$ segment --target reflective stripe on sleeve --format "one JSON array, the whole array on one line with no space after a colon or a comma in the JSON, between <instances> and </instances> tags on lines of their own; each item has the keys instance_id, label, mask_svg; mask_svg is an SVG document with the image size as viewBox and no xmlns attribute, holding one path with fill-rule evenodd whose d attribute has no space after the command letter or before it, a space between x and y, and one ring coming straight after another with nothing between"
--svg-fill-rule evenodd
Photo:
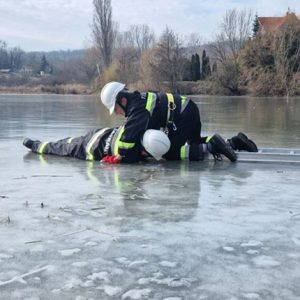
<instances>
[{"instance_id":1,"label":"reflective stripe on sleeve","mask_svg":"<svg viewBox=\"0 0 300 300\"><path fill-rule=\"evenodd\" d=\"M205 140L206 144L207 143L212 139L212 136L207 136Z\"/></svg>"},{"instance_id":2,"label":"reflective stripe on sleeve","mask_svg":"<svg viewBox=\"0 0 300 300\"><path fill-rule=\"evenodd\" d=\"M182 113L186 107L189 102L189 99L187 97L183 96L181 96L181 109L180 113Z\"/></svg>"},{"instance_id":3,"label":"reflective stripe on sleeve","mask_svg":"<svg viewBox=\"0 0 300 300\"><path fill-rule=\"evenodd\" d=\"M46 146L49 142L44 142L40 144L38 148L37 153L42 154L43 154L44 150Z\"/></svg>"},{"instance_id":4,"label":"reflective stripe on sleeve","mask_svg":"<svg viewBox=\"0 0 300 300\"><path fill-rule=\"evenodd\" d=\"M147 96L146 111L147 109L150 113L151 116L155 107L156 101L156 99L157 97L155 93L148 92Z\"/></svg>"},{"instance_id":5,"label":"reflective stripe on sleeve","mask_svg":"<svg viewBox=\"0 0 300 300\"><path fill-rule=\"evenodd\" d=\"M86 149L86 160L92 160L90 161L94 160L94 157L92 153L91 154L91 150L96 141L97 141L98 137L102 135L108 128L104 128L94 134L91 139L88 143Z\"/></svg>"},{"instance_id":6,"label":"reflective stripe on sleeve","mask_svg":"<svg viewBox=\"0 0 300 300\"><path fill-rule=\"evenodd\" d=\"M135 143L129 143L120 141L121 138L123 133L124 133L124 126L122 126L119 132L116 140L114 146L113 153L114 155L118 155L119 153L119 148L128 149L133 148L135 145Z\"/></svg>"}]
</instances>

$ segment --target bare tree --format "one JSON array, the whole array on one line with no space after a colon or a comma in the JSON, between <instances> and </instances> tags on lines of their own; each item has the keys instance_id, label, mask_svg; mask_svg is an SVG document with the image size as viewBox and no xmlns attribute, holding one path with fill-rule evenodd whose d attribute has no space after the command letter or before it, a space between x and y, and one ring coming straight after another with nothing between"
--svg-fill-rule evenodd
<instances>
[{"instance_id":1,"label":"bare tree","mask_svg":"<svg viewBox=\"0 0 300 300\"><path fill-rule=\"evenodd\" d=\"M139 60L137 52L137 50L133 48L122 48L124 49L120 49L119 53L116 55L116 59L114 60L118 63L119 77L121 81L122 82L126 82L127 84L132 83L133 83L139 80L139 74L138 70L139 66Z\"/></svg>"},{"instance_id":2,"label":"bare tree","mask_svg":"<svg viewBox=\"0 0 300 300\"><path fill-rule=\"evenodd\" d=\"M234 9L226 11L226 12L221 24L221 33L217 35L215 42L211 46L213 56L213 60L217 62L218 68L215 77L223 87L228 89L235 94L240 94L240 89L243 83L243 78L242 80L238 58L240 51L251 36L252 16L252 12L245 10L239 12Z\"/></svg>"},{"instance_id":3,"label":"bare tree","mask_svg":"<svg viewBox=\"0 0 300 300\"><path fill-rule=\"evenodd\" d=\"M22 49L18 47L13 47L15 48L10 49L9 54L10 66L12 70L16 71L21 69L24 63L25 57L25 53Z\"/></svg>"},{"instance_id":4,"label":"bare tree","mask_svg":"<svg viewBox=\"0 0 300 300\"><path fill-rule=\"evenodd\" d=\"M78 68L81 72L84 79L84 81L89 83L96 77L97 71L97 59L96 50L93 46L93 48L87 48L84 52L83 56L79 59L77 61Z\"/></svg>"},{"instance_id":5,"label":"bare tree","mask_svg":"<svg viewBox=\"0 0 300 300\"><path fill-rule=\"evenodd\" d=\"M274 55L275 71L277 75L278 81L282 84L282 88L284 89L286 96L290 96L291 90L295 89L295 78L299 76L300 68L300 26L286 25L280 30L276 33L273 42L272 48Z\"/></svg>"},{"instance_id":6,"label":"bare tree","mask_svg":"<svg viewBox=\"0 0 300 300\"><path fill-rule=\"evenodd\" d=\"M3 68L8 68L9 66L9 58L8 53L7 46L6 42L5 42L1 40L0 41L0 69Z\"/></svg>"},{"instance_id":7,"label":"bare tree","mask_svg":"<svg viewBox=\"0 0 300 300\"><path fill-rule=\"evenodd\" d=\"M155 40L155 36L153 30L151 30L149 26L144 24L142 25L134 25L130 27L130 32L132 36L132 39L136 47L140 54L145 50L152 46L154 44Z\"/></svg>"},{"instance_id":8,"label":"bare tree","mask_svg":"<svg viewBox=\"0 0 300 300\"><path fill-rule=\"evenodd\" d=\"M138 53L140 54L145 50L149 48L154 45L155 39L155 35L148 25L132 25L129 29L129 30L122 33L118 33L116 40L116 48L133 48L137 49Z\"/></svg>"},{"instance_id":9,"label":"bare tree","mask_svg":"<svg viewBox=\"0 0 300 300\"><path fill-rule=\"evenodd\" d=\"M164 81L168 81L173 92L177 92L178 88L178 81L183 79L182 78L184 70L184 49L182 46L182 42L176 34L168 28L166 28L162 35L156 48L155 55L155 62L151 65L157 77Z\"/></svg>"},{"instance_id":10,"label":"bare tree","mask_svg":"<svg viewBox=\"0 0 300 300\"><path fill-rule=\"evenodd\" d=\"M185 41L187 41L185 44L186 48L187 46L188 54L191 55L197 53L200 55L201 51L201 49L200 48L203 43L203 38L197 33L191 33L191 34L185 37Z\"/></svg>"},{"instance_id":11,"label":"bare tree","mask_svg":"<svg viewBox=\"0 0 300 300\"><path fill-rule=\"evenodd\" d=\"M127 31L123 32L117 32L115 42L115 47L116 49L129 48L133 48L135 47L134 42L132 38L132 35L130 31Z\"/></svg>"},{"instance_id":12,"label":"bare tree","mask_svg":"<svg viewBox=\"0 0 300 300\"><path fill-rule=\"evenodd\" d=\"M111 62L112 56L112 51L115 37L115 33L114 26L112 20L112 13L111 0L93 0L94 9L93 22L93 27L92 25L93 33L93 37L94 43L96 47L99 51L101 55L102 62L107 68Z\"/></svg>"}]
</instances>

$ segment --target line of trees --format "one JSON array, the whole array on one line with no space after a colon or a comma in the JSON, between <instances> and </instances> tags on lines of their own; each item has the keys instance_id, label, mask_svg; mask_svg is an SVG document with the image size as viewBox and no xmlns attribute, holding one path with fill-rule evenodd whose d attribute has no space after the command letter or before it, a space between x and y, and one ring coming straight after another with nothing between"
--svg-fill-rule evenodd
<instances>
[{"instance_id":1,"label":"line of trees","mask_svg":"<svg viewBox=\"0 0 300 300\"><path fill-rule=\"evenodd\" d=\"M201 38L197 33L193 33L183 39L167 26L160 36L156 37L152 29L146 24L133 25L126 31L120 31L117 23L113 21L113 16L111 0L93 0L94 10L92 28L92 46L79 52L73 51L69 52L45 53L32 52L28 53L19 48L8 48L4 41L0 41L0 69L9 69L20 74L25 70L27 81L31 81L27 73L38 74L42 72L48 75L44 81L54 85L58 84L71 83L97 84L99 88L108 81L116 80L124 82L134 88L139 89L165 90L179 92L188 85L191 89L183 92L200 93L217 93L238 95L249 92L259 95L291 95L300 94L300 29L296 26L286 26L274 34L258 35L259 29L258 16L253 17L252 12L248 10L227 10L222 20L219 33L211 43L204 45Z\"/></svg>"},{"instance_id":2,"label":"line of trees","mask_svg":"<svg viewBox=\"0 0 300 300\"><path fill-rule=\"evenodd\" d=\"M12 87L16 85L58 85L72 83L76 83L90 85L98 75L97 68L98 53L94 47L83 50L75 50L43 52L24 52L20 47L9 48L4 41L0 41L0 86Z\"/></svg>"},{"instance_id":3,"label":"line of trees","mask_svg":"<svg viewBox=\"0 0 300 300\"><path fill-rule=\"evenodd\" d=\"M5 41L0 40L0 69L8 69L16 71L22 68L24 61L24 51L18 47L10 48L9 49Z\"/></svg>"},{"instance_id":4,"label":"line of trees","mask_svg":"<svg viewBox=\"0 0 300 300\"><path fill-rule=\"evenodd\" d=\"M100 63L100 85L110 80L121 80L129 84L142 84L147 88L158 89L165 88L178 91L183 80L198 81L204 81L210 84L212 94L216 93L240 95L247 92L252 92L257 95L274 94L283 95L300 94L299 87L299 55L300 51L299 30L294 26L288 28L284 27L275 34L256 36L259 29L258 17L253 15L251 11L247 10L238 11L234 9L226 11L221 23L221 29L213 41L203 49L199 44L199 40L194 33L185 43L177 34L167 27L157 40L148 25L137 25L127 32L119 33L117 24L112 22L112 15L111 0L94 0L94 21L103 18L105 22L94 22L93 34L97 49L102 53ZM139 39L148 41L144 47L140 47ZM111 45L113 50L108 52L103 51ZM259 59L270 61L264 65ZM193 49L193 54L189 54L190 49ZM262 86L262 82L270 83ZM202 50L202 59L199 58Z\"/></svg>"},{"instance_id":5,"label":"line of trees","mask_svg":"<svg viewBox=\"0 0 300 300\"><path fill-rule=\"evenodd\" d=\"M148 25L144 24L131 26L128 31L122 32L118 31L118 24L112 21L112 13L111 0L93 0L94 6L93 29L92 31L94 44L99 54L99 58L98 63L101 75L100 78L100 85L110 80L120 80L130 84L141 85L153 89L160 89L164 86L174 91L178 91L180 83L184 80L194 81L207 79L211 74L210 59L204 50L202 50L202 64L201 64L198 52L200 53L200 42L201 38L196 34L191 34L186 43L174 31L167 27L157 40L154 33ZM189 50L194 52L190 57Z\"/></svg>"}]
</instances>

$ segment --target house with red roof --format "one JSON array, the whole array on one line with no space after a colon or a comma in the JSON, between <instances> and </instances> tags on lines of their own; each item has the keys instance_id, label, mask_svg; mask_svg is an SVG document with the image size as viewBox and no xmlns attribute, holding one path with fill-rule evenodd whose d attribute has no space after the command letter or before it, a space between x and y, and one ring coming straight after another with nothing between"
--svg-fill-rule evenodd
<instances>
[{"instance_id":1,"label":"house with red roof","mask_svg":"<svg viewBox=\"0 0 300 300\"><path fill-rule=\"evenodd\" d=\"M258 33L262 35L267 33L271 33L275 32L285 25L289 25L300 26L300 20L296 15L295 13L291 12L288 11L285 16L281 17L258 17L259 28Z\"/></svg>"}]
</instances>

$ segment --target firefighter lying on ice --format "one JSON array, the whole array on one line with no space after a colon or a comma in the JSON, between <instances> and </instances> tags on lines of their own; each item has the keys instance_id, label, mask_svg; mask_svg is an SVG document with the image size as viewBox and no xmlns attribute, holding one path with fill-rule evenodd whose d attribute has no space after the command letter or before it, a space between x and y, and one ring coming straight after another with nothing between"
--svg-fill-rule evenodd
<instances>
[{"instance_id":1,"label":"firefighter lying on ice","mask_svg":"<svg viewBox=\"0 0 300 300\"><path fill-rule=\"evenodd\" d=\"M142 139L135 144L130 153L123 157L118 152L123 142L119 140L124 130L124 126L114 128L107 128L91 130L84 136L74 138L70 137L54 142L42 142L38 140L33 140L29 138L24 138L23 145L34 152L40 154L48 154L72 157L85 160L97 161L101 161L109 163L133 163L144 160L148 157L151 156L157 160L164 158L168 160L180 160L187 159L196 161L203 160L205 153L211 153L217 159L221 159L221 153L232 161L236 161L236 155L234 150L244 150L252 152L257 150L255 143L249 139L245 134L241 133L227 141L217 134L211 137L206 138L207 142L197 145L194 144L190 145L186 143L177 148L172 148L170 141L167 135L160 130L149 129L143 134ZM126 143L125 147L129 146Z\"/></svg>"}]
</instances>

